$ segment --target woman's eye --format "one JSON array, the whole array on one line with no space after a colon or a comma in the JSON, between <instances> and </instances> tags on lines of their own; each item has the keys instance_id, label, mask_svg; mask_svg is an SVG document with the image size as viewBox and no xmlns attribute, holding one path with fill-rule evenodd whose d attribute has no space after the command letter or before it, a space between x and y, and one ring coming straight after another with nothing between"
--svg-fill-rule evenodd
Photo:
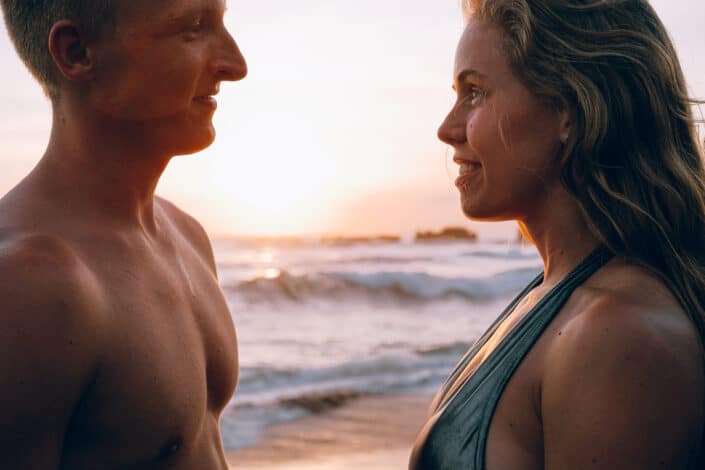
<instances>
[{"instance_id":1,"label":"woman's eye","mask_svg":"<svg viewBox=\"0 0 705 470\"><path fill-rule=\"evenodd\" d=\"M484 91L478 88L472 87L468 92L463 101L463 104L474 106L478 105L484 97L485 95Z\"/></svg>"}]
</instances>

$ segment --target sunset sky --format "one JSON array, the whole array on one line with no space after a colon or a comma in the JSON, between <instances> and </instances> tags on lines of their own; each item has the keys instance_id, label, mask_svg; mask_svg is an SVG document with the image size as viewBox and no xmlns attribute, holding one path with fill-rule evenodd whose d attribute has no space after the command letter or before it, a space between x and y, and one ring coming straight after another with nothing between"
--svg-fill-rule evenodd
<instances>
[{"instance_id":1,"label":"sunset sky","mask_svg":"<svg viewBox=\"0 0 705 470\"><path fill-rule=\"evenodd\" d=\"M232 0L225 20L248 61L250 75L242 82L223 84L215 121L218 136L215 145L198 155L176 158L168 167L158 191L198 218L210 233L273 235L331 233L410 233L417 229L433 229L467 223L460 213L456 191L452 183L457 171L449 158L449 151L435 138L436 129L454 99L451 88L454 48L463 26L459 0L269 0ZM50 106L15 54L3 24L0 28L0 62L4 85L0 91L0 194L4 194L34 165L44 151L50 127ZM655 6L674 38L693 96L705 98L705 56L702 51L705 4L704 0L653 0ZM509 226L472 225L484 234L510 233Z\"/></svg>"}]
</instances>

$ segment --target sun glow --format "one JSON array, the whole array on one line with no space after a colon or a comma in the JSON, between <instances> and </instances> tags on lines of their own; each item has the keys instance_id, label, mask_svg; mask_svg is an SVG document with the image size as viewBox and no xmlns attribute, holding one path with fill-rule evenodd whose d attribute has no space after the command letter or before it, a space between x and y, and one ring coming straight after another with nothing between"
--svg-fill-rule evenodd
<instances>
[{"instance_id":1,"label":"sun glow","mask_svg":"<svg viewBox=\"0 0 705 470\"><path fill-rule=\"evenodd\" d=\"M457 2L406 1L401 15L396 1L372 0L353 2L276 2L276 7L259 0L236 0L226 15L226 26L233 33L249 65L249 76L238 83L223 83L214 120L217 137L213 145L202 153L172 160L159 184L158 193L195 217L211 235L287 235L409 233L422 229L439 229L464 223L453 182L458 168L447 158L444 164L445 149L434 133L455 99L448 86L452 75L453 52L464 26ZM51 128L51 107L18 58L1 20L0 60L6 85L0 91L0 139L4 143L0 152L0 195L11 189L32 168L44 150ZM703 0L651 0L673 35L694 98L705 98L705 61L701 61L701 25L705 9ZM514 237L514 224L485 224L479 231L499 237ZM262 264L262 269L275 266L275 262ZM445 175L446 163L452 174Z\"/></svg>"},{"instance_id":2,"label":"sun glow","mask_svg":"<svg viewBox=\"0 0 705 470\"><path fill-rule=\"evenodd\" d=\"M264 278L270 280L279 278L281 276L281 272L279 269L273 268L269 268L264 271Z\"/></svg>"},{"instance_id":3,"label":"sun glow","mask_svg":"<svg viewBox=\"0 0 705 470\"><path fill-rule=\"evenodd\" d=\"M272 252L270 251L264 251L259 254L259 261L264 264L270 264L273 262L274 256Z\"/></svg>"},{"instance_id":4,"label":"sun glow","mask_svg":"<svg viewBox=\"0 0 705 470\"><path fill-rule=\"evenodd\" d=\"M220 137L205 159L209 162L208 178L209 190L222 197L214 203L222 214L232 213L240 222L240 226L255 227L258 235L278 235L294 233L306 233L319 224L334 206L341 182L337 174L334 154L327 149L320 130L315 129L315 124L304 120L295 113L264 111L242 123L224 125ZM188 171L183 171L181 177L189 178ZM200 171L193 166L193 171Z\"/></svg>"}]
</instances>

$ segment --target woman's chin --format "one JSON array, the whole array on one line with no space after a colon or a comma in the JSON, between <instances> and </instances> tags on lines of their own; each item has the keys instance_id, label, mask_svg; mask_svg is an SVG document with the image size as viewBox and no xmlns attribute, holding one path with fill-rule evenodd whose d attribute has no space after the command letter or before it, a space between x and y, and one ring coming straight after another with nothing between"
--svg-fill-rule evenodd
<instances>
[{"instance_id":1,"label":"woman's chin","mask_svg":"<svg viewBox=\"0 0 705 470\"><path fill-rule=\"evenodd\" d=\"M487 207L480 204L475 200L468 200L468 198L461 196L461 209L464 215L469 219L478 221L482 220L486 220L488 215Z\"/></svg>"},{"instance_id":2,"label":"woman's chin","mask_svg":"<svg viewBox=\"0 0 705 470\"><path fill-rule=\"evenodd\" d=\"M461 209L464 215L470 220L480 222L500 222L514 220L516 219L508 215L497 210L486 204L480 204L476 201L471 202L464 200L461 203Z\"/></svg>"}]
</instances>

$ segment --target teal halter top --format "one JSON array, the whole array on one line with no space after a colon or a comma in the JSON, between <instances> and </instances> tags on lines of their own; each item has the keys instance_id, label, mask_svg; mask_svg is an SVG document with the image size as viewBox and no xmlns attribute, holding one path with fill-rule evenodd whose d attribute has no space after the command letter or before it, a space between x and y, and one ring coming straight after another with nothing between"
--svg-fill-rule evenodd
<instances>
[{"instance_id":1,"label":"teal halter top","mask_svg":"<svg viewBox=\"0 0 705 470\"><path fill-rule=\"evenodd\" d=\"M507 318L522 299L543 281L543 273L538 275L510 304L498 318L462 358L441 389L438 395L444 397L433 411L432 416L441 413L424 436L420 436L410 462L409 470L484 470L486 442L493 414L505 387L523 359L564 305L574 290L613 257L605 248L599 248L584 260L552 289L522 318L470 376L463 379L462 374L468 364L494 334L500 324ZM459 385L454 395L447 396L449 391ZM466 383L457 383L464 379Z\"/></svg>"}]
</instances>

